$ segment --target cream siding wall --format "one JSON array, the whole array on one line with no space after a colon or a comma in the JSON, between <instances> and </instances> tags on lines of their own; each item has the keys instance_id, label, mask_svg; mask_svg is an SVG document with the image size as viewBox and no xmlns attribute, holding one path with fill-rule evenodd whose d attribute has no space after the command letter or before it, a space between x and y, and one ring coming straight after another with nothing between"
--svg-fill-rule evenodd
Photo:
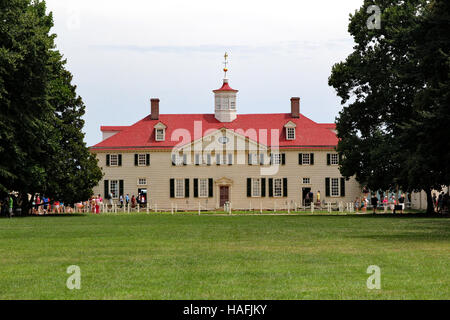
<instances>
[{"instance_id":1,"label":"cream siding wall","mask_svg":"<svg viewBox=\"0 0 450 320\"><path fill-rule=\"evenodd\" d=\"M245 209L254 208L273 209L275 205L279 209L286 207L289 201L291 209L294 203L301 204L302 187L310 187L316 200L317 191L320 190L322 200L334 202L352 202L356 197L361 196L361 189L358 183L353 178L346 182L346 192L345 197L325 197L325 177L342 178L336 165L327 166L327 154L334 151L301 150L303 151L282 150L278 152L286 154L286 165L280 165L278 173L272 176L261 176L260 167L246 164L222 165L218 166L214 163L210 166L204 165L196 166L192 164L185 166L171 166L171 151L155 151L147 152L141 151L119 152L122 156L122 166L118 167L106 166L106 154L113 154L117 152L104 152L94 151L99 159L99 164L105 175L93 192L104 196L104 180L124 180L124 195L128 193L130 197L138 193L138 178L147 178L147 186L141 186L148 189L148 200L152 205L157 204L158 209L169 209L176 204L179 209L197 210L200 201L202 208L210 210L219 208L219 187L216 181L222 178L231 179L230 192L230 200L234 209ZM170 197L170 178L190 178L190 197L178 199ZM214 178L213 198L194 198L193 178ZM268 178L288 178L288 197L268 197ZM259 198L247 197L247 178L261 178L266 178L266 197ZM135 167L134 153L148 153L152 156L150 166ZM314 165L298 165L298 152L315 154ZM310 178L310 184L304 186L302 182L304 177Z\"/></svg>"}]
</instances>

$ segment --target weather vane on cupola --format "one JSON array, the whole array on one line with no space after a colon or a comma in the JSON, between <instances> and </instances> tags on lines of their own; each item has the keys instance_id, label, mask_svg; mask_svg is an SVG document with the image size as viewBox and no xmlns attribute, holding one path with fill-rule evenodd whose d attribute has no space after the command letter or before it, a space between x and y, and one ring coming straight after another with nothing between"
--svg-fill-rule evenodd
<instances>
[{"instance_id":1,"label":"weather vane on cupola","mask_svg":"<svg viewBox=\"0 0 450 320\"><path fill-rule=\"evenodd\" d=\"M228 69L227 67L228 63L227 58L228 60L228 56L227 52L225 52L224 59L225 59L224 64L224 70L223 68L224 74L224 79L226 79L226 74L227 76Z\"/></svg>"}]
</instances>

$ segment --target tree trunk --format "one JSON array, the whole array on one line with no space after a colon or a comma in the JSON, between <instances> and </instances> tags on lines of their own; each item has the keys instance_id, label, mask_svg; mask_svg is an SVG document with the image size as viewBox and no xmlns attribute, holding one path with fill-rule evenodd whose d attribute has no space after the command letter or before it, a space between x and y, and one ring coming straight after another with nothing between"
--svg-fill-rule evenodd
<instances>
[{"instance_id":1,"label":"tree trunk","mask_svg":"<svg viewBox=\"0 0 450 320\"><path fill-rule=\"evenodd\" d=\"M427 200L427 214L433 214L435 213L434 208L432 197L431 189L429 188L428 188L424 191L426 192Z\"/></svg>"}]
</instances>

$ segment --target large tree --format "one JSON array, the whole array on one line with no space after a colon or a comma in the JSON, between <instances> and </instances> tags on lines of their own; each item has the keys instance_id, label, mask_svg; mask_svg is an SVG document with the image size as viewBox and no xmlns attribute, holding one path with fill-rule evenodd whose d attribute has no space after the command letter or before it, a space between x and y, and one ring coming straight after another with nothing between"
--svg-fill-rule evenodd
<instances>
[{"instance_id":1,"label":"large tree","mask_svg":"<svg viewBox=\"0 0 450 320\"><path fill-rule=\"evenodd\" d=\"M334 65L328 83L335 88L344 106L337 119L337 130L339 139L338 150L344 157L341 166L341 173L347 177L355 175L358 181L374 190L383 190L400 188L406 191L426 190L429 200L428 211L432 213L431 190L449 182L448 175L440 175L444 170L450 149L443 150L441 141L434 140L437 136L445 134L444 127L433 128L433 122L446 123L443 109L448 108L443 94L448 83L448 6L443 0L428 1L424 0L383 0L376 3L382 9L381 28L368 28L367 21L370 15L367 10L374 1L365 1L363 6L350 17L349 31L355 42L354 50L345 61ZM440 74L447 74L436 81L430 73L431 69L441 70ZM435 33L446 30L438 40ZM434 93L435 100L429 98L428 90ZM446 5L447 12L439 12Z\"/></svg>"},{"instance_id":2,"label":"large tree","mask_svg":"<svg viewBox=\"0 0 450 320\"><path fill-rule=\"evenodd\" d=\"M56 36L50 33L53 23L52 15L46 13L45 1L17 0L2 0L0 4L0 109L0 151L3 155L0 159L0 192L18 191L25 201L28 194L43 193L56 199L71 203L88 197L101 177L101 173L96 160L91 154L83 141L84 135L82 131L84 123L82 119L85 108L81 98L76 93L76 87L71 84L72 76L65 68L65 61L55 47L54 40Z\"/></svg>"}]
</instances>

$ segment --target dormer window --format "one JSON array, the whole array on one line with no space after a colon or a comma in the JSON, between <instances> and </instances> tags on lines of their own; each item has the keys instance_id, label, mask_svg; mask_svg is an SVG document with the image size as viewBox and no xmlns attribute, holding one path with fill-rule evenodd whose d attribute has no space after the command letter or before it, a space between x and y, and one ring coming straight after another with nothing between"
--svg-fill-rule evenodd
<instances>
[{"instance_id":1,"label":"dormer window","mask_svg":"<svg viewBox=\"0 0 450 320\"><path fill-rule=\"evenodd\" d=\"M158 123L158 124L154 126L155 134L155 141L165 141L165 134L166 126L161 122Z\"/></svg>"},{"instance_id":2,"label":"dormer window","mask_svg":"<svg viewBox=\"0 0 450 320\"><path fill-rule=\"evenodd\" d=\"M295 128L286 128L287 132L286 137L287 135L287 140L295 140Z\"/></svg>"},{"instance_id":3,"label":"dormer window","mask_svg":"<svg viewBox=\"0 0 450 320\"><path fill-rule=\"evenodd\" d=\"M285 124L286 140L295 140L296 136L296 125L294 122L290 121L289 122Z\"/></svg>"},{"instance_id":4,"label":"dormer window","mask_svg":"<svg viewBox=\"0 0 450 320\"><path fill-rule=\"evenodd\" d=\"M156 141L164 141L165 139L165 129L156 129Z\"/></svg>"}]
</instances>

